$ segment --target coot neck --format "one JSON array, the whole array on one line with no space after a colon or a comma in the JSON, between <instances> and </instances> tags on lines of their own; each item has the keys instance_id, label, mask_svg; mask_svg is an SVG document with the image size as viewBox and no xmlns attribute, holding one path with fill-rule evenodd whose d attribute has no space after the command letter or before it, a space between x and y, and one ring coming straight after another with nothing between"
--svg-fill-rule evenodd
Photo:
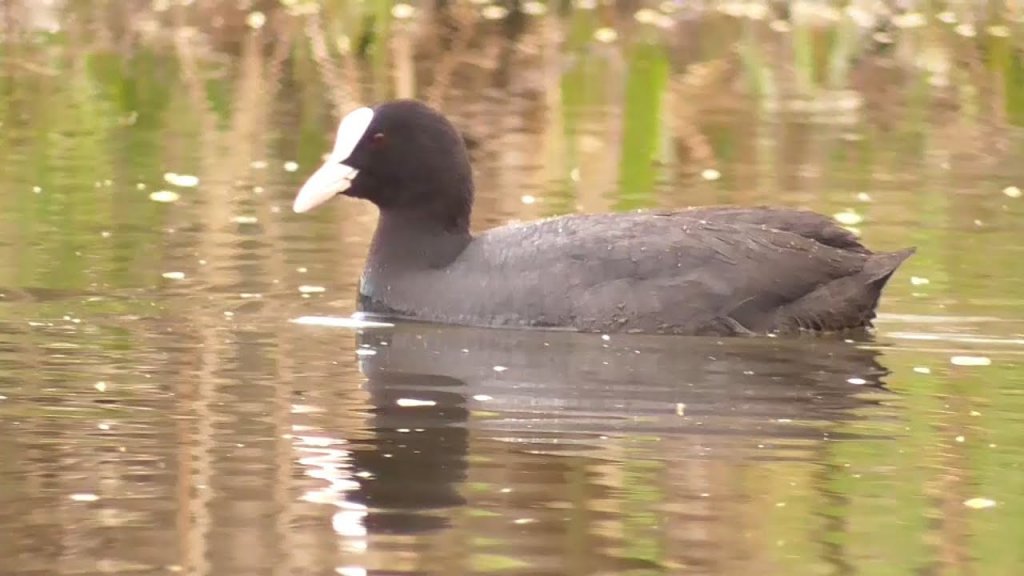
<instances>
[{"instance_id":1,"label":"coot neck","mask_svg":"<svg viewBox=\"0 0 1024 576\"><path fill-rule=\"evenodd\" d=\"M367 271L381 273L443 268L449 265L457 258L473 239L467 225L449 226L416 212L390 209L381 211L368 256Z\"/></svg>"}]
</instances>

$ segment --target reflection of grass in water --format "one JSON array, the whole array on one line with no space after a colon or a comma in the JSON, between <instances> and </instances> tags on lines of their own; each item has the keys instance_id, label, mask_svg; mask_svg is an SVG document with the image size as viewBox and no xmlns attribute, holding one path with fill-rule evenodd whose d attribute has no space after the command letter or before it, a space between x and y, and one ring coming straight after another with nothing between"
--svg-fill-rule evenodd
<instances>
[{"instance_id":1,"label":"reflection of grass in water","mask_svg":"<svg viewBox=\"0 0 1024 576\"><path fill-rule=\"evenodd\" d=\"M1002 89L1006 91L1008 121L1017 126L1024 126L1024 58L1020 55L1019 50L1014 50L1009 42L1004 41L997 44L997 49L992 60L992 65L997 71L1002 71L1004 76Z\"/></svg>"},{"instance_id":2,"label":"reflection of grass in water","mask_svg":"<svg viewBox=\"0 0 1024 576\"><path fill-rule=\"evenodd\" d=\"M971 470L977 471L961 494L966 498L985 497L997 500L997 509L990 514L972 512L965 515L965 533L970 535L971 550L978 557L986 559L986 569L994 573L1012 573L1024 565L1024 553L1014 535L1019 535L1024 528L1024 475L1018 472L1024 452L1024 433L1020 416L1024 411L1024 396L1019 393L1024 384L1020 363L1001 362L986 368L979 374L964 374L956 379L956 389L948 391L951 396L961 396L967 400L962 402L960 423L967 439L951 459L958 463L965 461ZM976 414L963 418L963 412L973 408Z\"/></svg>"},{"instance_id":3,"label":"reflection of grass in water","mask_svg":"<svg viewBox=\"0 0 1024 576\"><path fill-rule=\"evenodd\" d=\"M668 79L668 66L662 49L659 45L641 44L633 47L628 61L629 69L627 78L622 151L621 185L616 209L625 210L650 206L656 180L661 128L663 124L661 113L663 94Z\"/></svg>"},{"instance_id":4,"label":"reflection of grass in water","mask_svg":"<svg viewBox=\"0 0 1024 576\"><path fill-rule=\"evenodd\" d=\"M1018 423L1022 400L1007 392L1007 387L1018 388L1022 382L1017 368L997 358L993 367L961 369L949 366L946 353L926 354L902 351L886 354L886 364L898 377L890 378L889 386L901 395L885 407L894 426L890 436L880 436L876 442L828 442L828 458L837 464L823 487L842 507L828 512L842 529L831 534L861 566L873 559L888 558L894 573L907 573L933 561L937 546L961 550L980 560L983 572L1002 573L1024 561L1014 536L1024 501L1020 475L1006 472L1019 464L1022 437ZM971 497L1005 498L994 515L969 511L962 503ZM921 539L929 522L939 522L942 541L930 543ZM850 422L853 433L874 423L870 420ZM933 373L916 374L914 366L929 366Z\"/></svg>"},{"instance_id":5,"label":"reflection of grass in water","mask_svg":"<svg viewBox=\"0 0 1024 576\"><path fill-rule=\"evenodd\" d=\"M512 557L496 554L474 553L471 558L471 567L473 571L483 573L499 572L510 570L522 570L530 565L526 562Z\"/></svg>"}]
</instances>

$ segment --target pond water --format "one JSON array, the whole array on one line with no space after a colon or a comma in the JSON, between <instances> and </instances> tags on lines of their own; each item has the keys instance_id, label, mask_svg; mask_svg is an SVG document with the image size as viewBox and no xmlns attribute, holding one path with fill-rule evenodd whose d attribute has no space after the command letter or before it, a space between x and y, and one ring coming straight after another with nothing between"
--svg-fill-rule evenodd
<instances>
[{"instance_id":1,"label":"pond water","mask_svg":"<svg viewBox=\"0 0 1024 576\"><path fill-rule=\"evenodd\" d=\"M106 574L284 575L455 574L1017 574L1024 566L1024 234L1024 31L1018 13L954 11L882 14L810 2L780 14L759 3L397 4L378 2L9 2L0 16L0 568L2 576ZM416 324L356 327L329 322L353 313L355 288L376 216L372 206L342 198L306 216L290 212L294 192L327 151L340 114L360 104L411 94L429 100L450 115L471 142L478 189L474 228L564 213L723 203L797 206L837 215L876 249L918 248L884 294L876 331L870 338L712 339L483 330Z\"/></svg>"}]
</instances>

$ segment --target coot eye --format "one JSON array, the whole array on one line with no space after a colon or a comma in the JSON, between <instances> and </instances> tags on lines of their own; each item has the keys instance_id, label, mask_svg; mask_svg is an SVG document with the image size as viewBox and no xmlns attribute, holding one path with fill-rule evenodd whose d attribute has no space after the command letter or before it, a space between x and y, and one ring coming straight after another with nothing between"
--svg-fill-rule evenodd
<instances>
[{"instance_id":1,"label":"coot eye","mask_svg":"<svg viewBox=\"0 0 1024 576\"><path fill-rule=\"evenodd\" d=\"M386 138L384 132L378 132L371 137L370 144L371 149L376 150L380 149L384 146Z\"/></svg>"}]
</instances>

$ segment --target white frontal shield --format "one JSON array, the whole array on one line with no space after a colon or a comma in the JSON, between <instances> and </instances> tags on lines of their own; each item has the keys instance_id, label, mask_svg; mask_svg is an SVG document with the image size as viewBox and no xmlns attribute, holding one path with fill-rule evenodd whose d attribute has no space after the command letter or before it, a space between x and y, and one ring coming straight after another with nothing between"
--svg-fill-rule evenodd
<instances>
[{"instance_id":1,"label":"white frontal shield","mask_svg":"<svg viewBox=\"0 0 1024 576\"><path fill-rule=\"evenodd\" d=\"M362 107L351 112L340 121L333 150L322 166L310 176L298 193L293 204L293 211L297 213L307 212L349 188L358 171L344 163L352 153L365 134L372 121L374 114L373 109Z\"/></svg>"}]
</instances>

